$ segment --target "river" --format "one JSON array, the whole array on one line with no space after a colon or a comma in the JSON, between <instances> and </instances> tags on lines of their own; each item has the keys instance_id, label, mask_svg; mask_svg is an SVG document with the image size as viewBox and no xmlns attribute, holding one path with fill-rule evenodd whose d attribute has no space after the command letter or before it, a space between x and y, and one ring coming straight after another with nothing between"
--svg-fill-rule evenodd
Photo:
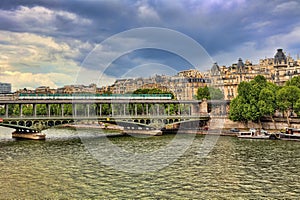
<instances>
[{"instance_id":1,"label":"river","mask_svg":"<svg viewBox=\"0 0 300 200\"><path fill-rule=\"evenodd\" d=\"M10 130L5 128L0 128L0 178L1 182L0 193L0 199L88 199L92 198L101 199L271 199L297 199L300 195L300 142L261 140L243 140L233 137L215 137L216 141L207 155L201 155L201 145L207 140L205 136L198 135L193 138L192 143L171 162L167 159L175 153L156 153L160 160L170 162L165 166L152 171L145 167L145 171L132 171L132 168L119 162L117 167L103 162L100 153L95 156L95 149L91 144L96 141L100 145L104 141L109 142L115 146L132 154L146 155L158 149L163 149L172 141L177 140L177 147L184 143L184 138L178 138L174 135L168 135L152 137L114 136L109 137L103 136L112 133L102 133L98 130L49 129L45 131L48 138L44 141L20 140L11 139ZM121 157L124 154L116 154L107 150L102 156Z\"/></svg>"}]
</instances>

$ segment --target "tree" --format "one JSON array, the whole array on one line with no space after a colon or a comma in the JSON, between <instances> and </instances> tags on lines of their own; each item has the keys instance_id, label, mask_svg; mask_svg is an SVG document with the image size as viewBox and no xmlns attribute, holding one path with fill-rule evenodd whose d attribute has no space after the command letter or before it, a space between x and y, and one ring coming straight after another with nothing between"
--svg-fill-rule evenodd
<instances>
[{"instance_id":1,"label":"tree","mask_svg":"<svg viewBox=\"0 0 300 200\"><path fill-rule=\"evenodd\" d=\"M273 115L275 112L277 108L276 99L276 87L272 87L270 84L271 87L267 87L261 90L259 97L258 106L262 116L270 116L271 119L274 125L275 129L277 129L275 121Z\"/></svg>"},{"instance_id":2,"label":"tree","mask_svg":"<svg viewBox=\"0 0 300 200\"><path fill-rule=\"evenodd\" d=\"M260 123L260 127L262 127L261 118L266 115L273 116L276 108L276 99L274 95L276 90L276 86L272 83L268 83L265 77L260 75L255 77L253 81L247 82L241 82L238 88L238 96L231 101L229 114L229 118L234 121L238 121L247 123L248 121L252 121Z\"/></svg>"},{"instance_id":3,"label":"tree","mask_svg":"<svg viewBox=\"0 0 300 200\"><path fill-rule=\"evenodd\" d=\"M0 107L0 116L3 115L5 115L5 108L4 107Z\"/></svg>"},{"instance_id":4,"label":"tree","mask_svg":"<svg viewBox=\"0 0 300 200\"><path fill-rule=\"evenodd\" d=\"M175 97L175 96L172 92L166 91L162 91L161 89L155 88L150 88L152 89L145 88L147 89L139 89L135 90L132 94L170 94L172 99L176 98Z\"/></svg>"},{"instance_id":5,"label":"tree","mask_svg":"<svg viewBox=\"0 0 300 200\"><path fill-rule=\"evenodd\" d=\"M247 107L246 104L246 100L242 97L244 96L238 96L232 100L230 104L229 119L233 121L238 121L242 122L247 123L248 120L246 116L245 115L245 111Z\"/></svg>"},{"instance_id":6,"label":"tree","mask_svg":"<svg viewBox=\"0 0 300 200\"><path fill-rule=\"evenodd\" d=\"M286 115L288 126L290 126L289 115L289 113L293 113L294 109L294 105L296 104L300 97L300 90L298 87L294 86L284 86L284 87L278 90L276 94L277 105L280 111L281 111L284 113L286 113Z\"/></svg>"},{"instance_id":7,"label":"tree","mask_svg":"<svg viewBox=\"0 0 300 200\"><path fill-rule=\"evenodd\" d=\"M197 95L196 96L198 100L209 99L210 97L210 95L209 90L207 86L203 87L199 87L197 91Z\"/></svg>"},{"instance_id":8,"label":"tree","mask_svg":"<svg viewBox=\"0 0 300 200\"><path fill-rule=\"evenodd\" d=\"M294 110L299 118L300 114L300 99L298 100L297 101L294 106Z\"/></svg>"},{"instance_id":9,"label":"tree","mask_svg":"<svg viewBox=\"0 0 300 200\"><path fill-rule=\"evenodd\" d=\"M23 115L28 116L32 116L33 112L33 106L29 104L30 105L24 105L22 109Z\"/></svg>"},{"instance_id":10,"label":"tree","mask_svg":"<svg viewBox=\"0 0 300 200\"><path fill-rule=\"evenodd\" d=\"M300 76L295 76L290 80L288 80L285 84L285 86L295 86L299 88L300 88Z\"/></svg>"},{"instance_id":11,"label":"tree","mask_svg":"<svg viewBox=\"0 0 300 200\"><path fill-rule=\"evenodd\" d=\"M204 98L209 100L213 99L214 100L219 100L224 99L224 95L220 89L212 87L210 87L204 86L206 87L202 87L198 88L196 98L199 100L203 100Z\"/></svg>"}]
</instances>

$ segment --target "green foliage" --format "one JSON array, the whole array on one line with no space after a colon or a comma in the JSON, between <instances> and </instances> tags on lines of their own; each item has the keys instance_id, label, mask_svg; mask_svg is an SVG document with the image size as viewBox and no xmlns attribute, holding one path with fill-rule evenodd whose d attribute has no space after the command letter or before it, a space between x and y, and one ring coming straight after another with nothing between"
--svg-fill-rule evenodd
<instances>
[{"instance_id":1,"label":"green foliage","mask_svg":"<svg viewBox=\"0 0 300 200\"><path fill-rule=\"evenodd\" d=\"M276 102L276 91L275 87L267 87L263 89L262 89L259 95L259 99L258 104L259 110L262 116L267 115L271 116L272 115L275 113L277 107Z\"/></svg>"},{"instance_id":2,"label":"green foliage","mask_svg":"<svg viewBox=\"0 0 300 200\"><path fill-rule=\"evenodd\" d=\"M293 112L294 106L299 99L300 97L300 90L298 87L294 86L284 86L284 87L277 91L276 95L278 108L282 111L284 112L290 110L292 110Z\"/></svg>"},{"instance_id":3,"label":"green foliage","mask_svg":"<svg viewBox=\"0 0 300 200\"><path fill-rule=\"evenodd\" d=\"M33 107L30 103L29 105L23 105L22 110L23 115L26 116L32 116L33 114Z\"/></svg>"},{"instance_id":4,"label":"green foliage","mask_svg":"<svg viewBox=\"0 0 300 200\"><path fill-rule=\"evenodd\" d=\"M255 77L253 81L247 82L242 82L238 87L238 96L231 101L229 114L229 118L234 121L248 122L249 121L259 122L263 116L269 115L273 115L277 107L276 100L276 96L275 94L277 89L276 85L267 82L266 78L260 75Z\"/></svg>"},{"instance_id":5,"label":"green foliage","mask_svg":"<svg viewBox=\"0 0 300 200\"><path fill-rule=\"evenodd\" d=\"M293 78L285 83L285 86L295 86L299 88L300 88L300 76L294 76Z\"/></svg>"},{"instance_id":6,"label":"green foliage","mask_svg":"<svg viewBox=\"0 0 300 200\"><path fill-rule=\"evenodd\" d=\"M245 116L245 112L244 112L247 108L246 106L245 108L246 102L246 100L242 97L244 96L238 96L232 100L230 104L229 120L230 118L233 122L234 121L246 122L247 120Z\"/></svg>"},{"instance_id":7,"label":"green foliage","mask_svg":"<svg viewBox=\"0 0 300 200\"><path fill-rule=\"evenodd\" d=\"M4 107L0 107L0 116L3 115L5 115L5 108Z\"/></svg>"},{"instance_id":8,"label":"green foliage","mask_svg":"<svg viewBox=\"0 0 300 200\"><path fill-rule=\"evenodd\" d=\"M110 115L112 110L111 109L110 105L108 104L102 104L102 115Z\"/></svg>"},{"instance_id":9,"label":"green foliage","mask_svg":"<svg viewBox=\"0 0 300 200\"><path fill-rule=\"evenodd\" d=\"M45 104L38 104L37 103L36 108L37 115L47 115L47 108Z\"/></svg>"},{"instance_id":10,"label":"green foliage","mask_svg":"<svg viewBox=\"0 0 300 200\"><path fill-rule=\"evenodd\" d=\"M12 110L13 108L12 112L12 115L17 116L21 115L20 114L20 112L19 105L15 104L17 105L11 105L13 106Z\"/></svg>"},{"instance_id":11,"label":"green foliage","mask_svg":"<svg viewBox=\"0 0 300 200\"><path fill-rule=\"evenodd\" d=\"M209 90L207 86L203 87L198 88L197 92L197 96L196 96L198 100L209 99L210 99L210 95Z\"/></svg>"},{"instance_id":12,"label":"green foliage","mask_svg":"<svg viewBox=\"0 0 300 200\"><path fill-rule=\"evenodd\" d=\"M202 87L198 88L196 98L199 100L207 99L209 100L213 99L214 100L219 100L224 99L224 95L220 89L212 87L210 87L204 86L206 87Z\"/></svg>"},{"instance_id":13,"label":"green foliage","mask_svg":"<svg viewBox=\"0 0 300 200\"><path fill-rule=\"evenodd\" d=\"M297 101L294 106L294 111L296 112L297 116L300 116L300 99L298 100Z\"/></svg>"},{"instance_id":14,"label":"green foliage","mask_svg":"<svg viewBox=\"0 0 300 200\"><path fill-rule=\"evenodd\" d=\"M133 94L171 94L173 100L175 97L175 95L171 92L167 91L163 91L157 88L153 88L151 89L138 89L133 92Z\"/></svg>"},{"instance_id":15,"label":"green foliage","mask_svg":"<svg viewBox=\"0 0 300 200\"><path fill-rule=\"evenodd\" d=\"M64 107L64 115L68 115L66 116L71 115L72 115L72 104L65 104Z\"/></svg>"}]
</instances>

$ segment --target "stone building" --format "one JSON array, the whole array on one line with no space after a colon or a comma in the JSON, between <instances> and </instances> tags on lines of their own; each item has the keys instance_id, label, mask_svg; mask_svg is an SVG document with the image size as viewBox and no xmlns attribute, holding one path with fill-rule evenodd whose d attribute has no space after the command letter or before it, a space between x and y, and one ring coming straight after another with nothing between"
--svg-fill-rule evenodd
<instances>
[{"instance_id":1,"label":"stone building","mask_svg":"<svg viewBox=\"0 0 300 200\"><path fill-rule=\"evenodd\" d=\"M86 93L95 94L97 92L97 88L96 84L92 84L94 83L91 84L87 86L83 85L67 85L61 88L59 88L55 91L58 93L63 94L67 94L82 93Z\"/></svg>"},{"instance_id":2,"label":"stone building","mask_svg":"<svg viewBox=\"0 0 300 200\"><path fill-rule=\"evenodd\" d=\"M199 87L205 87L207 79L204 79L202 74L196 69L190 69L192 70L187 70L179 72L174 76L158 75L152 76L154 77L144 78L120 79L116 80L112 87L112 94L122 94L131 93L136 90L142 88L158 88L164 91L170 91L175 95L178 100L192 100L195 96Z\"/></svg>"},{"instance_id":3,"label":"stone building","mask_svg":"<svg viewBox=\"0 0 300 200\"><path fill-rule=\"evenodd\" d=\"M237 89L239 84L243 81L249 82L249 81L253 80L255 76L259 75L263 75L267 80L274 83L278 85L283 85L286 81L290 80L294 76L298 76L300 73L300 61L298 57L296 61L291 56L286 56L282 49L277 49L277 51L273 58L266 58L260 60L259 64L253 65L248 59L244 64L243 59L239 58L237 63L229 67L224 67L226 66L219 67L217 63L214 64L211 69L206 75L211 81L210 86L218 88L223 91L226 100L230 100L237 96Z\"/></svg>"}]
</instances>

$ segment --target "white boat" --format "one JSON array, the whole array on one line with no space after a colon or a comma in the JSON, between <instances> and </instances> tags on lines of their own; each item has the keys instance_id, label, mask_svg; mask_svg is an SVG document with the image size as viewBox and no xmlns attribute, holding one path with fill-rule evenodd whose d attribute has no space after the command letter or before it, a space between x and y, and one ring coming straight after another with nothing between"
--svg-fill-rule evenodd
<instances>
[{"instance_id":1,"label":"white boat","mask_svg":"<svg viewBox=\"0 0 300 200\"><path fill-rule=\"evenodd\" d=\"M238 138L249 139L270 139L270 134L266 133L268 132L263 130L260 132L258 132L258 131L254 129L250 129L249 131L243 132L238 132L238 136L237 136Z\"/></svg>"}]
</instances>

